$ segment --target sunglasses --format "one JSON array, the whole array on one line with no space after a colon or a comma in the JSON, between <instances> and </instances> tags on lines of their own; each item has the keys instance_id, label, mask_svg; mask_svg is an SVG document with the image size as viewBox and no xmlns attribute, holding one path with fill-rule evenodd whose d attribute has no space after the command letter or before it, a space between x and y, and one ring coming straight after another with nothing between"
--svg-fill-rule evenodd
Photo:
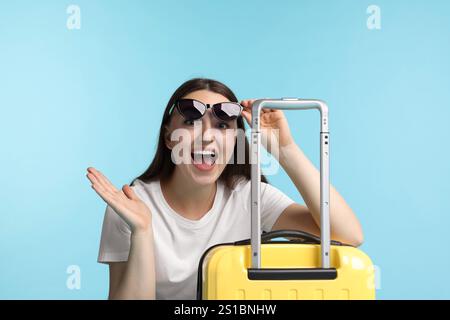
<instances>
[{"instance_id":1,"label":"sunglasses","mask_svg":"<svg viewBox=\"0 0 450 320\"><path fill-rule=\"evenodd\" d=\"M242 114L243 107L239 103L233 102L224 102L213 104L205 104L197 100L193 99L178 99L174 104L169 111L169 116L176 106L179 113L187 120L193 121L202 118L206 113L207 109L211 108L213 113L216 118L223 121L230 121L235 119Z\"/></svg>"}]
</instances>

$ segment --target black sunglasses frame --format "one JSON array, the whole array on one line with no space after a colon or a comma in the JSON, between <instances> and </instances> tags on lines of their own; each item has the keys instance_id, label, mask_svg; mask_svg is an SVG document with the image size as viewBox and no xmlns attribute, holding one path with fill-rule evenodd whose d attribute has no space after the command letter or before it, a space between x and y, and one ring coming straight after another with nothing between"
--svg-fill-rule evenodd
<instances>
[{"instance_id":1,"label":"black sunglasses frame","mask_svg":"<svg viewBox=\"0 0 450 320\"><path fill-rule=\"evenodd\" d=\"M236 102L229 102L231 101L217 103L213 104L206 104L198 100L194 99L179 99L175 101L175 102L172 106L169 111L169 116L171 115L174 108L176 107L179 113L185 118L186 118L183 113L180 109L179 104L180 101L195 101L205 106L205 111L201 116L201 117L194 119L186 119L188 120L192 120L192 121L200 119L205 115L207 110L211 107L213 115L218 119L222 121L230 121L235 120L241 116L243 110L243 106L240 104ZM225 104L223 103L238 105L240 108L239 114L236 118L228 120L221 119L216 113L214 107L218 105Z\"/></svg>"}]
</instances>

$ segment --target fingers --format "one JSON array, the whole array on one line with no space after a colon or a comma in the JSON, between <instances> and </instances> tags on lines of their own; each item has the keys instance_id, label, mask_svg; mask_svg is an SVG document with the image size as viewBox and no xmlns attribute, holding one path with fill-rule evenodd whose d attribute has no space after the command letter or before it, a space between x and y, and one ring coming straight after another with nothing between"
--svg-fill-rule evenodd
<instances>
[{"instance_id":1,"label":"fingers","mask_svg":"<svg viewBox=\"0 0 450 320\"><path fill-rule=\"evenodd\" d=\"M135 193L134 192L132 188L127 184L125 184L122 188L122 189L124 193L129 199L133 200L137 200L139 199Z\"/></svg>"},{"instance_id":2,"label":"fingers","mask_svg":"<svg viewBox=\"0 0 450 320\"><path fill-rule=\"evenodd\" d=\"M98 170L92 167L89 167L87 170L95 177L97 182L106 190L110 191L111 192L116 192L118 191L116 187Z\"/></svg>"},{"instance_id":3,"label":"fingers","mask_svg":"<svg viewBox=\"0 0 450 320\"><path fill-rule=\"evenodd\" d=\"M251 116L250 112L249 112L245 110L243 110L242 113L242 115L246 120L249 125L251 125Z\"/></svg>"},{"instance_id":4,"label":"fingers","mask_svg":"<svg viewBox=\"0 0 450 320\"><path fill-rule=\"evenodd\" d=\"M245 99L247 100L242 100L240 104L244 107L244 110L248 110L249 113L251 113L251 108L253 104L257 99ZM277 111L276 110L267 108L262 108L261 111L261 113L265 113L273 111Z\"/></svg>"},{"instance_id":5,"label":"fingers","mask_svg":"<svg viewBox=\"0 0 450 320\"><path fill-rule=\"evenodd\" d=\"M250 109L251 111L251 107L253 103L256 100L254 99L245 99L247 100L242 100L240 104L245 108L243 109Z\"/></svg>"},{"instance_id":6,"label":"fingers","mask_svg":"<svg viewBox=\"0 0 450 320\"><path fill-rule=\"evenodd\" d=\"M91 182L93 184L99 184L98 180L97 179L93 174L88 172L86 176L87 176L87 177Z\"/></svg>"},{"instance_id":7,"label":"fingers","mask_svg":"<svg viewBox=\"0 0 450 320\"><path fill-rule=\"evenodd\" d=\"M255 100L256 99L250 100L252 99L246 99L248 100L243 100L241 103L242 106L244 107L243 112L245 111L246 112L249 114L251 114L251 112L252 108L251 110L252 105Z\"/></svg>"},{"instance_id":8,"label":"fingers","mask_svg":"<svg viewBox=\"0 0 450 320\"><path fill-rule=\"evenodd\" d=\"M106 185L103 180L103 178L99 175L98 171L91 167L90 166L87 170L88 172L87 176L92 183L95 184L103 190L105 189Z\"/></svg>"},{"instance_id":9,"label":"fingers","mask_svg":"<svg viewBox=\"0 0 450 320\"><path fill-rule=\"evenodd\" d=\"M90 167L86 170L88 170L87 177L92 183L92 187L103 200L110 204L119 195L120 195L117 189L97 170L94 168ZM120 192L124 198L126 197Z\"/></svg>"},{"instance_id":10,"label":"fingers","mask_svg":"<svg viewBox=\"0 0 450 320\"><path fill-rule=\"evenodd\" d=\"M92 184L91 186L96 192L104 201L109 202L112 197L112 193L103 187L103 185L99 183L98 179L97 178L94 174L90 173L89 173L86 175L89 180L90 180Z\"/></svg>"},{"instance_id":11,"label":"fingers","mask_svg":"<svg viewBox=\"0 0 450 320\"><path fill-rule=\"evenodd\" d=\"M103 174L94 168L89 167L87 177L92 182L92 187L96 192L104 201L118 212L122 212L130 199L138 199L133 190L128 186L121 190L116 189Z\"/></svg>"},{"instance_id":12,"label":"fingers","mask_svg":"<svg viewBox=\"0 0 450 320\"><path fill-rule=\"evenodd\" d=\"M110 204L112 203L112 199L110 193L105 191L99 184L93 184L91 187L95 190L98 195L107 203Z\"/></svg>"}]
</instances>

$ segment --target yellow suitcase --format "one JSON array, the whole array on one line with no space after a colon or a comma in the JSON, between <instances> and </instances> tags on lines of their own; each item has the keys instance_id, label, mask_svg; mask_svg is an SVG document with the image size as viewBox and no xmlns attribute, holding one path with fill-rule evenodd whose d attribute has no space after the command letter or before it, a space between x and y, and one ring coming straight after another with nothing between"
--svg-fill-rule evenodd
<instances>
[{"instance_id":1,"label":"yellow suitcase","mask_svg":"<svg viewBox=\"0 0 450 320\"><path fill-rule=\"evenodd\" d=\"M359 249L330 240L329 207L329 151L328 108L324 101L290 98L256 100L252 106L251 165L251 239L216 245L205 251L199 262L197 292L197 299L243 300L334 299L375 299L375 274L373 265L369 257ZM287 110L319 109L321 115L320 152L321 238L298 230L279 230L261 234L260 217L260 131L259 120L260 112L263 107ZM289 238L289 241L273 241L272 238Z\"/></svg>"}]
</instances>

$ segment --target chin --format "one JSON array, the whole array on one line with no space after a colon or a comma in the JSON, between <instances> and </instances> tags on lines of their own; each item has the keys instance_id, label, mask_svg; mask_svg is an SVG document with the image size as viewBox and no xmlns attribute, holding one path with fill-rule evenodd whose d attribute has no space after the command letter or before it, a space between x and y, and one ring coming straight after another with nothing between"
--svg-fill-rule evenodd
<instances>
[{"instance_id":1,"label":"chin","mask_svg":"<svg viewBox=\"0 0 450 320\"><path fill-rule=\"evenodd\" d=\"M218 179L220 175L224 168L218 167L220 166L215 165L209 170L200 170L193 165L191 163L188 167L189 175L193 181L197 184L202 185L207 185L215 183Z\"/></svg>"}]
</instances>

